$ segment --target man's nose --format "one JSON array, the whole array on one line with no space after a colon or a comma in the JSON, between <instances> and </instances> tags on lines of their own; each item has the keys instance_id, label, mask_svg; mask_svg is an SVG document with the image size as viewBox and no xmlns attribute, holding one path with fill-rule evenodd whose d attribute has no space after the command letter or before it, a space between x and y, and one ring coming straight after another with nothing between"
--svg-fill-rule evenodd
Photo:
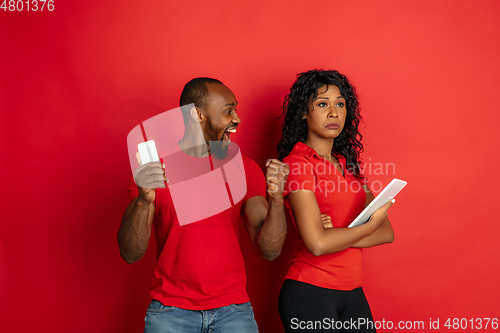
<instances>
[{"instance_id":1,"label":"man's nose","mask_svg":"<svg viewBox=\"0 0 500 333\"><path fill-rule=\"evenodd\" d=\"M235 111L234 114L232 121L233 123L238 124L241 122L241 119Z\"/></svg>"}]
</instances>

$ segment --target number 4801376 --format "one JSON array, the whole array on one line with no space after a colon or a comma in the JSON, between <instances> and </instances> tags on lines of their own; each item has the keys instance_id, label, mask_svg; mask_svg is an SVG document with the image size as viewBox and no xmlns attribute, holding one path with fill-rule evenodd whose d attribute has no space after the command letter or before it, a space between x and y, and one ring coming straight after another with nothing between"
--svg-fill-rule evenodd
<instances>
[{"instance_id":1,"label":"number 4801376","mask_svg":"<svg viewBox=\"0 0 500 333\"><path fill-rule=\"evenodd\" d=\"M5 11L45 11L43 10L54 11L54 0L24 0L26 1L20 0L4 0L1 5L0 8Z\"/></svg>"}]
</instances>

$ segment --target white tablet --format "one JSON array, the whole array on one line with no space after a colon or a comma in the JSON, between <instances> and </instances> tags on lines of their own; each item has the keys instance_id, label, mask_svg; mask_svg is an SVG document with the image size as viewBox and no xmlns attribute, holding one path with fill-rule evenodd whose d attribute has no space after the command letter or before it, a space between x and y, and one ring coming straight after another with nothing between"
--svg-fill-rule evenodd
<instances>
[{"instance_id":1,"label":"white tablet","mask_svg":"<svg viewBox=\"0 0 500 333\"><path fill-rule=\"evenodd\" d=\"M394 178L372 201L358 216L348 227L349 228L362 224L368 221L371 215L378 209L392 199L406 186L407 182Z\"/></svg>"}]
</instances>

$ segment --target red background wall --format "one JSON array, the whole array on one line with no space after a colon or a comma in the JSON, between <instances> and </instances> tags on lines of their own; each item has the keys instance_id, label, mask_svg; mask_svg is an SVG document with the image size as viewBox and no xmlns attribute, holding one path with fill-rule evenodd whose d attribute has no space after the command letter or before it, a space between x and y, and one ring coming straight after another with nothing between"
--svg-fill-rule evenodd
<instances>
[{"instance_id":1,"label":"red background wall","mask_svg":"<svg viewBox=\"0 0 500 333\"><path fill-rule=\"evenodd\" d=\"M297 73L313 68L332 68L348 74L358 89L366 125L364 129L365 163L395 163L395 174L368 174L370 180L386 184L395 176L409 182L389 213L397 236L394 245L365 250L365 290L376 320L405 321L439 319L442 327L447 318L499 317L498 212L498 149L500 62L500 3L496 1L293 1L212 2L204 1L56 1L54 12L0 12L0 131L2 146L1 168L0 259L0 332L141 332L148 300L147 289L154 262L154 251L132 266L120 259L115 235L128 200L126 186L130 172L125 136L137 123L176 106L183 84L195 76L214 76L228 85L237 96L242 123L234 139L246 154L263 166L265 159L276 155L275 147L280 135L280 106ZM276 300L290 257L295 231L291 228L282 256L270 263L258 257L243 231L242 244L249 276L248 289L261 332L282 332Z\"/></svg>"}]
</instances>

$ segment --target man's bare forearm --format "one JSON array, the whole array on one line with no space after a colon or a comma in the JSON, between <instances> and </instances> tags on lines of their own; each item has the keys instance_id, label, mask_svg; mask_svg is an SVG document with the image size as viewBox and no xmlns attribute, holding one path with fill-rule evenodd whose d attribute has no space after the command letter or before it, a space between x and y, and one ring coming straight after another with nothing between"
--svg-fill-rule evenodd
<instances>
[{"instance_id":1,"label":"man's bare forearm","mask_svg":"<svg viewBox=\"0 0 500 333\"><path fill-rule=\"evenodd\" d=\"M123 216L121 225L117 237L120 249L120 253L123 259L128 263L132 263L137 261L143 257L147 249L151 232L152 218L152 214L154 214L154 203L149 204L138 198L135 198L128 206Z\"/></svg>"},{"instance_id":2,"label":"man's bare forearm","mask_svg":"<svg viewBox=\"0 0 500 333\"><path fill-rule=\"evenodd\" d=\"M273 260L280 254L287 234L287 227L282 198L278 199L270 198L268 204L268 211L264 222L259 232L257 240L257 248L264 258L268 260Z\"/></svg>"}]
</instances>

